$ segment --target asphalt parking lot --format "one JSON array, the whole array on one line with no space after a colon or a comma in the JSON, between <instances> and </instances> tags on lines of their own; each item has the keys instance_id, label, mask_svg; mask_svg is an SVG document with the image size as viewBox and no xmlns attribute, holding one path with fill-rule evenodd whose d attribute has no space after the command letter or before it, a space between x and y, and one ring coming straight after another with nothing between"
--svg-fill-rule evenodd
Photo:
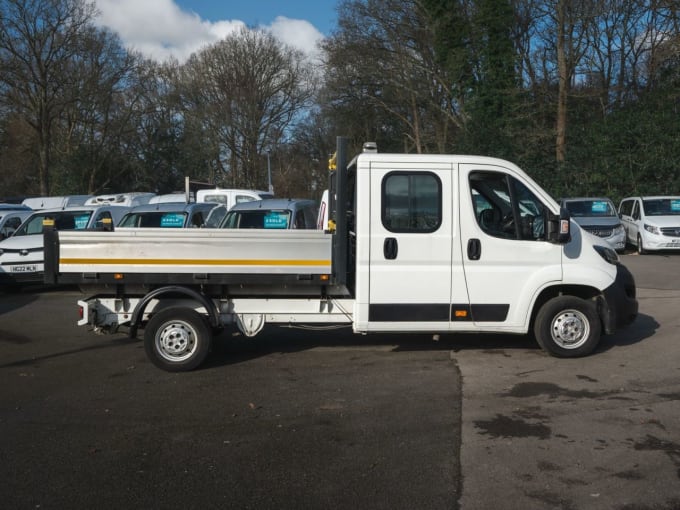
<instances>
[{"instance_id":1,"label":"asphalt parking lot","mask_svg":"<svg viewBox=\"0 0 680 510\"><path fill-rule=\"evenodd\" d=\"M0 294L0 480L0 498L5 508L264 508L635 509L680 509L680 358L677 345L680 322L680 255L624 255L623 260L636 277L641 314L630 328L604 339L596 354L570 361L548 357L528 338L499 335L442 336L438 342L427 336L355 336L347 331L317 333L274 328L251 340L224 335L205 369L174 375L160 371L146 360L141 343L122 336L99 336L76 326L75 302L81 294L75 289Z\"/></svg>"}]
</instances>

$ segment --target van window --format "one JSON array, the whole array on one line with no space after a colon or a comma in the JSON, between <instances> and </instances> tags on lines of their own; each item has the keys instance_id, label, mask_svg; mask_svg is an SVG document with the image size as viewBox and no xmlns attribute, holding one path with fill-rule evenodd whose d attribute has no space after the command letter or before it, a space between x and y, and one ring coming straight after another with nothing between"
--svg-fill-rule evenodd
<instances>
[{"instance_id":1,"label":"van window","mask_svg":"<svg viewBox=\"0 0 680 510\"><path fill-rule=\"evenodd\" d=\"M119 227L148 228L180 228L184 227L186 217L186 213L176 212L150 212L128 213L120 222Z\"/></svg>"},{"instance_id":2,"label":"van window","mask_svg":"<svg viewBox=\"0 0 680 510\"><path fill-rule=\"evenodd\" d=\"M223 194L205 194L203 200L206 202L213 202L223 204L228 206L228 199L227 195Z\"/></svg>"},{"instance_id":3,"label":"van window","mask_svg":"<svg viewBox=\"0 0 680 510\"><path fill-rule=\"evenodd\" d=\"M386 174L382 183L382 198L381 217L383 225L388 231L408 233L430 233L436 231L442 223L442 186L441 181L434 173L413 173L397 171Z\"/></svg>"},{"instance_id":4,"label":"van window","mask_svg":"<svg viewBox=\"0 0 680 510\"><path fill-rule=\"evenodd\" d=\"M541 240L545 238L544 229L546 207L523 183L507 175L496 172L472 172L469 177L472 203L478 225L486 233L494 237L509 239L532 240Z\"/></svg>"},{"instance_id":5,"label":"van window","mask_svg":"<svg viewBox=\"0 0 680 510\"><path fill-rule=\"evenodd\" d=\"M201 211L197 211L192 215L191 220L190 226L195 228L199 228L204 226L204 222L203 215Z\"/></svg>"},{"instance_id":6,"label":"van window","mask_svg":"<svg viewBox=\"0 0 680 510\"><path fill-rule=\"evenodd\" d=\"M640 215L639 204L638 200L634 200L633 207L631 215L633 219L637 220L640 219Z\"/></svg>"},{"instance_id":7,"label":"van window","mask_svg":"<svg viewBox=\"0 0 680 510\"><path fill-rule=\"evenodd\" d=\"M646 216L661 216L680 215L680 199L660 198L654 199L643 199L643 207Z\"/></svg>"},{"instance_id":8,"label":"van window","mask_svg":"<svg viewBox=\"0 0 680 510\"><path fill-rule=\"evenodd\" d=\"M633 215L632 214L633 204L634 200L625 200L621 202L619 213L622 215L629 216Z\"/></svg>"},{"instance_id":9,"label":"van window","mask_svg":"<svg viewBox=\"0 0 680 510\"><path fill-rule=\"evenodd\" d=\"M258 200L257 198L247 195L236 195L235 200L235 204L239 204L244 202L248 202Z\"/></svg>"}]
</instances>

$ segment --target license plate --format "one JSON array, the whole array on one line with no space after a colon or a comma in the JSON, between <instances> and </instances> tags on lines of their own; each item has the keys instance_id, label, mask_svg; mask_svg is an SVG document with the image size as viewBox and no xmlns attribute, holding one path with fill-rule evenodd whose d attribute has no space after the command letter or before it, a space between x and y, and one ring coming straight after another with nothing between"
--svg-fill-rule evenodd
<instances>
[{"instance_id":1,"label":"license plate","mask_svg":"<svg viewBox=\"0 0 680 510\"><path fill-rule=\"evenodd\" d=\"M38 270L36 265L14 265L16 266L11 266L11 272L18 272L22 273L33 272L37 272Z\"/></svg>"}]
</instances>

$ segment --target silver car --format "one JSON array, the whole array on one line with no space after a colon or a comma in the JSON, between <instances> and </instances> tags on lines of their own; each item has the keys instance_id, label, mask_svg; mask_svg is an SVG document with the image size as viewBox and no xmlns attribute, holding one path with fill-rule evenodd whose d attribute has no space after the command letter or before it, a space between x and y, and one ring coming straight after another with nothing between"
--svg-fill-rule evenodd
<instances>
[{"instance_id":1,"label":"silver car","mask_svg":"<svg viewBox=\"0 0 680 510\"><path fill-rule=\"evenodd\" d=\"M624 252L626 241L626 233L614 205L610 199L602 197L579 197L577 198L566 198L560 200L560 205L568 210L572 219L584 230L601 238L608 242L615 251L620 252Z\"/></svg>"}]
</instances>

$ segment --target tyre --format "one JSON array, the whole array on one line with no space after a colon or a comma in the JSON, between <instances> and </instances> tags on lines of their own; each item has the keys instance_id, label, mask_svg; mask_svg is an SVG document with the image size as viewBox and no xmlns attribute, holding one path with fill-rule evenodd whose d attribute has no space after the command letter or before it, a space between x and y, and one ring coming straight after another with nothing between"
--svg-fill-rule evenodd
<instances>
[{"instance_id":1,"label":"tyre","mask_svg":"<svg viewBox=\"0 0 680 510\"><path fill-rule=\"evenodd\" d=\"M554 356L564 358L571 358L584 356L592 352L599 342L601 333L601 325L596 306L594 302L571 296L558 296L547 301L538 312L534 326L535 337L542 349Z\"/></svg>"},{"instance_id":2,"label":"tyre","mask_svg":"<svg viewBox=\"0 0 680 510\"><path fill-rule=\"evenodd\" d=\"M640 255L646 254L647 252L644 247L642 239L639 233L637 236L637 253Z\"/></svg>"},{"instance_id":3,"label":"tyre","mask_svg":"<svg viewBox=\"0 0 680 510\"><path fill-rule=\"evenodd\" d=\"M205 359L211 349L212 335L211 330L205 318L194 310L187 308L168 308L153 315L145 327L144 338L145 349L147 356L152 363L161 369L172 372L190 371L198 367Z\"/></svg>"}]
</instances>

